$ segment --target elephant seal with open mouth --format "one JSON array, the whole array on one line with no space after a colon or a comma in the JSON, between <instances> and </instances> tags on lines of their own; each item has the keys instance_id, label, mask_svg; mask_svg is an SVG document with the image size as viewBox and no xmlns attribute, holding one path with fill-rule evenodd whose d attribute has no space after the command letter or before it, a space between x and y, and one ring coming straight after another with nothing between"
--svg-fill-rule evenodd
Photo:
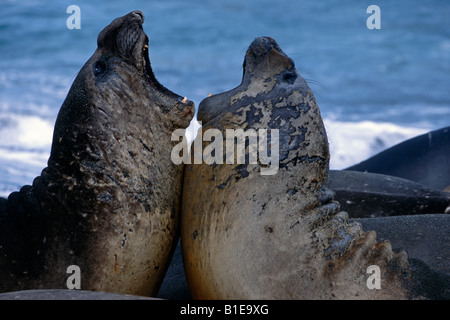
<instances>
[{"instance_id":1,"label":"elephant seal with open mouth","mask_svg":"<svg viewBox=\"0 0 450 320\"><path fill-rule=\"evenodd\" d=\"M218 134L211 134L213 129L221 131L224 141L230 141L227 134L240 129L245 132L266 130L270 134L264 141L272 156L278 151L279 157L272 157L280 162L270 164L275 169L269 174L263 172L271 168L264 159L269 152L260 154L257 163L250 163L250 154L256 148L250 137L245 145L246 163L227 160L188 165L185 174L181 221L182 251L187 281L192 297L198 299L393 299L426 298L431 296L416 282L416 277L405 252L394 253L389 242L377 243L375 232L364 232L359 223L349 223L346 212L339 212L339 204L333 200L333 194L324 186L329 172L329 151L327 137L318 106L312 93L304 79L298 74L293 61L280 48L273 38L262 37L254 40L245 54L243 79L239 86L229 91L208 97L200 103L198 117L204 127L199 134L204 136L203 155L210 153L217 161L232 150L221 151L210 146L223 144Z\"/></svg>"},{"instance_id":2,"label":"elephant seal with open mouth","mask_svg":"<svg viewBox=\"0 0 450 320\"><path fill-rule=\"evenodd\" d=\"M66 288L68 266L75 265L79 267L81 289L113 292L138 295L155 296L163 279L178 239L178 227L183 167L172 163L170 156L172 143L170 137L173 130L187 127L194 113L194 103L168 90L157 81L151 68L148 53L148 38L142 27L144 17L141 11L135 11L115 20L100 33L97 40L98 48L79 72L58 114L48 166L33 182L32 186L25 186L5 199L0 199L0 292L29 289Z\"/></svg>"}]
</instances>

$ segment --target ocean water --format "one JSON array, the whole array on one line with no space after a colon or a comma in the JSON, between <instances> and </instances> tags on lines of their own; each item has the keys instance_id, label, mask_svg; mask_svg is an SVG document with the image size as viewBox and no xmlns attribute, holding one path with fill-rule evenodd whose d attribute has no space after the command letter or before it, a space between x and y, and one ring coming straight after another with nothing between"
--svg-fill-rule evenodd
<instances>
[{"instance_id":1,"label":"ocean water","mask_svg":"<svg viewBox=\"0 0 450 320\"><path fill-rule=\"evenodd\" d=\"M97 34L115 18L137 9L145 14L144 28L150 39L150 58L155 75L161 83L175 92L192 100L197 104L210 93L219 93L240 85L243 58L248 45L258 36L272 36L294 61L299 72L307 81L315 94L328 132L331 154L331 169L341 169L363 160L401 141L426 132L450 125L450 1L438 0L421 1L417 0L331 0L321 1L305 0L229 0L99 1L75 0L54 2L41 0L0 0L0 195L4 196L26 184L30 184L46 165L50 150L53 128L58 111L78 71L95 50ZM365 11L372 3L380 7L381 29L368 30L366 22L371 15ZM79 5L81 29L68 29L66 23L71 14L65 12L69 5Z\"/></svg>"}]
</instances>

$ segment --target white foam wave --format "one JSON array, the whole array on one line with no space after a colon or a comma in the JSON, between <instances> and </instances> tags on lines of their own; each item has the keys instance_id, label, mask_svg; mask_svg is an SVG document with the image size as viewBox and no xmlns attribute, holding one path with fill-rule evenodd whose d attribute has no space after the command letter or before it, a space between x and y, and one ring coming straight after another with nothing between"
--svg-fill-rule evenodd
<instances>
[{"instance_id":1,"label":"white foam wave","mask_svg":"<svg viewBox=\"0 0 450 320\"><path fill-rule=\"evenodd\" d=\"M31 184L33 177L37 176L46 165L50 152L53 130L53 123L35 116L22 116L10 114L0 116L0 163L6 176L0 178L0 184L7 183L0 188L0 196L4 196L17 189L15 185ZM330 169L343 169L366 159L385 149L415 136L428 132L428 129L421 128L400 126L392 123L383 123L370 121L352 122L346 122L327 119L323 119L327 132L331 156ZM186 132L187 139L192 141L196 134L199 124L195 118Z\"/></svg>"},{"instance_id":2,"label":"white foam wave","mask_svg":"<svg viewBox=\"0 0 450 320\"><path fill-rule=\"evenodd\" d=\"M27 116L15 114L2 113L0 118L0 196L6 197L10 193L19 189L22 185L31 184L34 178L40 174L42 170L46 165L50 153L53 131L53 123L37 116Z\"/></svg>"},{"instance_id":3,"label":"white foam wave","mask_svg":"<svg viewBox=\"0 0 450 320\"><path fill-rule=\"evenodd\" d=\"M53 123L52 123L37 116L27 116L12 114L0 115L0 136L2 137L0 140L0 147L20 147L24 149L49 149L51 145L53 132Z\"/></svg>"},{"instance_id":4,"label":"white foam wave","mask_svg":"<svg viewBox=\"0 0 450 320\"><path fill-rule=\"evenodd\" d=\"M409 127L405 127L390 123L368 121L354 122L346 122L324 119L324 123L326 128L329 142L331 155L330 164L330 169L343 169L347 167L358 163L388 148L408 139L428 132L429 130L421 128Z\"/></svg>"},{"instance_id":5,"label":"white foam wave","mask_svg":"<svg viewBox=\"0 0 450 320\"><path fill-rule=\"evenodd\" d=\"M391 123L370 121L350 122L339 121L328 119L324 119L324 124L326 128L331 153L330 168L338 170L345 168L358 163L388 148L408 139L425 133L429 131L428 129L412 127L405 127ZM196 136L198 128L200 128L200 124L195 117L186 131L187 143L191 143Z\"/></svg>"}]
</instances>

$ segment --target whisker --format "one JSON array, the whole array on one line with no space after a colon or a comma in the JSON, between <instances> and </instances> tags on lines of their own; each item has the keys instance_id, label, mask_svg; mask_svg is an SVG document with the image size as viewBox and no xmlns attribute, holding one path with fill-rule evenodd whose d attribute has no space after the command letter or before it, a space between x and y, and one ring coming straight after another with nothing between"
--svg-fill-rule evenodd
<instances>
[{"instance_id":1,"label":"whisker","mask_svg":"<svg viewBox=\"0 0 450 320\"><path fill-rule=\"evenodd\" d=\"M322 82L320 82L320 81L308 78L304 78L305 80L308 84L320 87L320 88L325 90L329 87L327 85Z\"/></svg>"},{"instance_id":2,"label":"whisker","mask_svg":"<svg viewBox=\"0 0 450 320\"><path fill-rule=\"evenodd\" d=\"M314 87L318 87L323 90L326 91L328 87L323 83L317 80L306 78L304 78L306 82L307 82L311 89L311 90L318 101L323 99L321 95L314 89Z\"/></svg>"}]
</instances>

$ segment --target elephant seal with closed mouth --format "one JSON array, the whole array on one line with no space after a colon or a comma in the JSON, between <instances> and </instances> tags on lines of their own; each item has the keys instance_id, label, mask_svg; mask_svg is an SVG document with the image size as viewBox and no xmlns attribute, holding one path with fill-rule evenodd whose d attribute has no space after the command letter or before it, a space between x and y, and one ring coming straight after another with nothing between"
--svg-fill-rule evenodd
<instances>
[{"instance_id":1,"label":"elephant seal with closed mouth","mask_svg":"<svg viewBox=\"0 0 450 320\"><path fill-rule=\"evenodd\" d=\"M144 17L141 11L135 11L115 20L100 33L97 40L98 48L82 68L74 81L57 117L48 165L30 186L25 186L5 199L0 199L0 292L29 289L65 289L68 277L67 268L73 264L80 268L81 289L151 296L156 295L168 266L179 235L178 227L183 167L173 164L170 158L171 143L170 136L174 129L187 127L194 113L194 103L164 88L156 79L151 68L148 53L148 38L142 27Z\"/></svg>"},{"instance_id":2,"label":"elephant seal with closed mouth","mask_svg":"<svg viewBox=\"0 0 450 320\"><path fill-rule=\"evenodd\" d=\"M274 39L262 36L254 40L245 54L243 79L239 86L229 91L208 97L199 104L198 120L203 123L202 134L213 128L226 134L230 130L267 130L271 136L268 146L272 153L278 151L278 170L272 174L262 174L262 169L267 168L267 163L232 162L192 164L188 166L185 173L181 220L182 251L187 281L192 297L198 299L400 299L430 297L415 283L415 277L405 252L394 253L389 242L377 243L375 232L364 232L359 223L349 223L346 212L339 212L339 204L333 200L333 194L325 186L329 169L329 151L327 137L318 106L312 93L305 81L298 73L292 60L283 52ZM245 146L246 157L255 148L250 139ZM204 153L211 150L209 141L203 144Z\"/></svg>"}]
</instances>

